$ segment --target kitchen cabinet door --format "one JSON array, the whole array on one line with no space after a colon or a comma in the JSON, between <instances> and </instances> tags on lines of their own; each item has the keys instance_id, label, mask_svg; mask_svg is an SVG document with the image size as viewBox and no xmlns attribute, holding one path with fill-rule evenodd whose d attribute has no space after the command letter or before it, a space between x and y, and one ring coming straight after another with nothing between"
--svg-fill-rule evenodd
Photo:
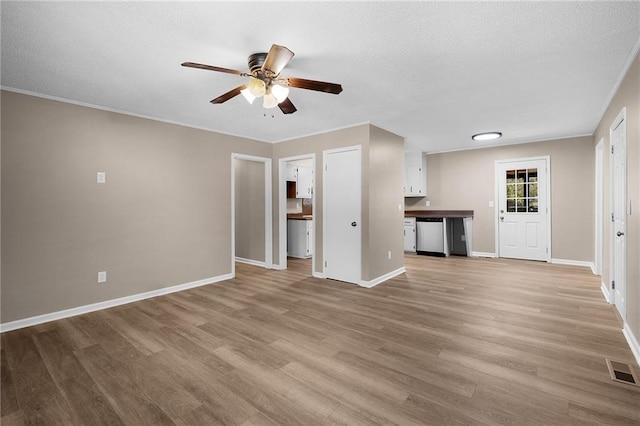
<instances>
[{"instance_id":1,"label":"kitchen cabinet door","mask_svg":"<svg viewBox=\"0 0 640 426\"><path fill-rule=\"evenodd\" d=\"M297 166L289 164L287 164L285 173L286 181L295 182L296 182L297 178Z\"/></svg>"},{"instance_id":2,"label":"kitchen cabinet door","mask_svg":"<svg viewBox=\"0 0 640 426\"><path fill-rule=\"evenodd\" d=\"M297 166L296 198L312 198L312 189L313 181L312 168L304 166Z\"/></svg>"},{"instance_id":3,"label":"kitchen cabinet door","mask_svg":"<svg viewBox=\"0 0 640 426\"><path fill-rule=\"evenodd\" d=\"M404 252L416 253L416 238L415 225L404 225Z\"/></svg>"},{"instance_id":4,"label":"kitchen cabinet door","mask_svg":"<svg viewBox=\"0 0 640 426\"><path fill-rule=\"evenodd\" d=\"M424 197L428 194L426 190L427 182L426 175L427 171L426 156L419 152L417 153L406 153L405 156L405 197Z\"/></svg>"},{"instance_id":5,"label":"kitchen cabinet door","mask_svg":"<svg viewBox=\"0 0 640 426\"><path fill-rule=\"evenodd\" d=\"M287 229L288 234L287 238L288 256L299 258L306 258L311 257L313 252L312 245L313 244L312 231L313 227L312 220L305 220L289 219Z\"/></svg>"}]
</instances>

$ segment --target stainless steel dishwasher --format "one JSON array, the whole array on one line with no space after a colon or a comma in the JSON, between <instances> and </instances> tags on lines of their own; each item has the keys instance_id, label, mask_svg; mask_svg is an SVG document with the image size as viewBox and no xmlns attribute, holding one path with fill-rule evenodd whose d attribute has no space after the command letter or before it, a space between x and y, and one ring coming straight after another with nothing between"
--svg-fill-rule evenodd
<instances>
[{"instance_id":1,"label":"stainless steel dishwasher","mask_svg":"<svg viewBox=\"0 0 640 426\"><path fill-rule=\"evenodd\" d=\"M445 226L446 222L443 218L421 218L416 218L417 250L417 254L444 257L446 256Z\"/></svg>"}]
</instances>

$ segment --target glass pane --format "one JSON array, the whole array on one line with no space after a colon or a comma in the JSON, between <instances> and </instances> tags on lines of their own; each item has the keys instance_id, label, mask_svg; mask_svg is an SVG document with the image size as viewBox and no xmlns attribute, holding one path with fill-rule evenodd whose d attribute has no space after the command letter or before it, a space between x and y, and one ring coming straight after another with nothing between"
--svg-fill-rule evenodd
<instances>
[{"instance_id":1,"label":"glass pane","mask_svg":"<svg viewBox=\"0 0 640 426\"><path fill-rule=\"evenodd\" d=\"M538 197L538 184L536 183L530 183L528 186L528 196L531 197Z\"/></svg>"},{"instance_id":2,"label":"glass pane","mask_svg":"<svg viewBox=\"0 0 640 426\"><path fill-rule=\"evenodd\" d=\"M517 186L517 197L522 198L520 197L525 197L524 188L525 185L524 184L518 183Z\"/></svg>"},{"instance_id":3,"label":"glass pane","mask_svg":"<svg viewBox=\"0 0 640 426\"><path fill-rule=\"evenodd\" d=\"M515 212L515 199L507 199L507 212Z\"/></svg>"},{"instance_id":4,"label":"glass pane","mask_svg":"<svg viewBox=\"0 0 640 426\"><path fill-rule=\"evenodd\" d=\"M537 182L538 170L534 168L535 169L528 169L527 174L528 172L528 182Z\"/></svg>"},{"instance_id":5,"label":"glass pane","mask_svg":"<svg viewBox=\"0 0 640 426\"><path fill-rule=\"evenodd\" d=\"M511 183L515 183L515 170L507 170L506 173L506 181L508 184Z\"/></svg>"},{"instance_id":6,"label":"glass pane","mask_svg":"<svg viewBox=\"0 0 640 426\"><path fill-rule=\"evenodd\" d=\"M526 170L522 169L523 170L517 170L517 182L525 182L526 180Z\"/></svg>"},{"instance_id":7,"label":"glass pane","mask_svg":"<svg viewBox=\"0 0 640 426\"><path fill-rule=\"evenodd\" d=\"M526 200L524 199L518 199L517 198L516 203L517 212L525 212L527 211Z\"/></svg>"},{"instance_id":8,"label":"glass pane","mask_svg":"<svg viewBox=\"0 0 640 426\"><path fill-rule=\"evenodd\" d=\"M537 213L538 211L538 199L536 198L534 199L529 199L528 207L528 211L533 213Z\"/></svg>"},{"instance_id":9,"label":"glass pane","mask_svg":"<svg viewBox=\"0 0 640 426\"><path fill-rule=\"evenodd\" d=\"M515 198L516 194L516 189L514 184L508 184L506 188L506 194L507 198Z\"/></svg>"}]
</instances>

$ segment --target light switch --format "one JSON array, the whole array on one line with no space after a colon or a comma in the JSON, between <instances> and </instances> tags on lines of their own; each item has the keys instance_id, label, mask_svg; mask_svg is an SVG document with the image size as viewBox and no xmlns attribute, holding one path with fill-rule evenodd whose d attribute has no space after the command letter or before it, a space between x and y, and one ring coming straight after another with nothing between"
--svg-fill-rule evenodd
<instances>
[{"instance_id":1,"label":"light switch","mask_svg":"<svg viewBox=\"0 0 640 426\"><path fill-rule=\"evenodd\" d=\"M430 207L431 204L429 200L426 200L425 202L425 206L428 207Z\"/></svg>"},{"instance_id":2,"label":"light switch","mask_svg":"<svg viewBox=\"0 0 640 426\"><path fill-rule=\"evenodd\" d=\"M494 208L494 201L489 201L489 208Z\"/></svg>"},{"instance_id":3,"label":"light switch","mask_svg":"<svg viewBox=\"0 0 640 426\"><path fill-rule=\"evenodd\" d=\"M97 172L97 183L102 184L106 183L106 173L104 172Z\"/></svg>"},{"instance_id":4,"label":"light switch","mask_svg":"<svg viewBox=\"0 0 640 426\"><path fill-rule=\"evenodd\" d=\"M105 283L107 280L107 272L105 271L101 271L99 272L98 273L98 283Z\"/></svg>"}]
</instances>

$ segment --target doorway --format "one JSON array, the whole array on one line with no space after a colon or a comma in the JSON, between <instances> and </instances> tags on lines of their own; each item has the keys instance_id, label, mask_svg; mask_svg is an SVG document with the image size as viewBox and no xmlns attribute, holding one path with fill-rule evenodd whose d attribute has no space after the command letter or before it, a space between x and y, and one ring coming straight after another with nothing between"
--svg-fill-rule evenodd
<instances>
[{"instance_id":1,"label":"doorway","mask_svg":"<svg viewBox=\"0 0 640 426\"><path fill-rule=\"evenodd\" d=\"M498 214L496 218L496 244L498 257L532 260L550 261L551 256L549 244L550 240L549 165L550 160L547 156L522 159L496 161L496 191L498 203Z\"/></svg>"},{"instance_id":2,"label":"doorway","mask_svg":"<svg viewBox=\"0 0 640 426\"><path fill-rule=\"evenodd\" d=\"M278 269L288 269L288 255L296 263L296 267L302 267L305 271L310 262L309 275L316 276L315 269L315 238L317 226L315 200L315 154L306 154L297 156L288 157L279 159L279 241L279 260Z\"/></svg>"},{"instance_id":3,"label":"doorway","mask_svg":"<svg viewBox=\"0 0 640 426\"><path fill-rule=\"evenodd\" d=\"M627 262L626 227L627 206L626 191L627 178L626 173L626 108L623 108L610 127L610 138L611 148L610 165L612 226L611 227L611 265L610 270L613 301L622 318L626 322L626 284Z\"/></svg>"},{"instance_id":4,"label":"doorway","mask_svg":"<svg viewBox=\"0 0 640 426\"><path fill-rule=\"evenodd\" d=\"M324 277L360 285L361 279L361 237L362 233L361 212L361 185L362 179L361 146L354 146L345 148L323 151L323 243Z\"/></svg>"},{"instance_id":5,"label":"doorway","mask_svg":"<svg viewBox=\"0 0 640 426\"><path fill-rule=\"evenodd\" d=\"M603 229L604 215L603 208L604 204L603 185L604 140L602 137L596 146L595 155L595 234L594 266L593 271L595 275L602 275L603 251Z\"/></svg>"},{"instance_id":6,"label":"doorway","mask_svg":"<svg viewBox=\"0 0 640 426\"><path fill-rule=\"evenodd\" d=\"M231 157L231 200L232 242L231 246L232 274L235 275L235 262L241 262L272 268L272 197L271 158L266 158L234 153Z\"/></svg>"}]
</instances>

